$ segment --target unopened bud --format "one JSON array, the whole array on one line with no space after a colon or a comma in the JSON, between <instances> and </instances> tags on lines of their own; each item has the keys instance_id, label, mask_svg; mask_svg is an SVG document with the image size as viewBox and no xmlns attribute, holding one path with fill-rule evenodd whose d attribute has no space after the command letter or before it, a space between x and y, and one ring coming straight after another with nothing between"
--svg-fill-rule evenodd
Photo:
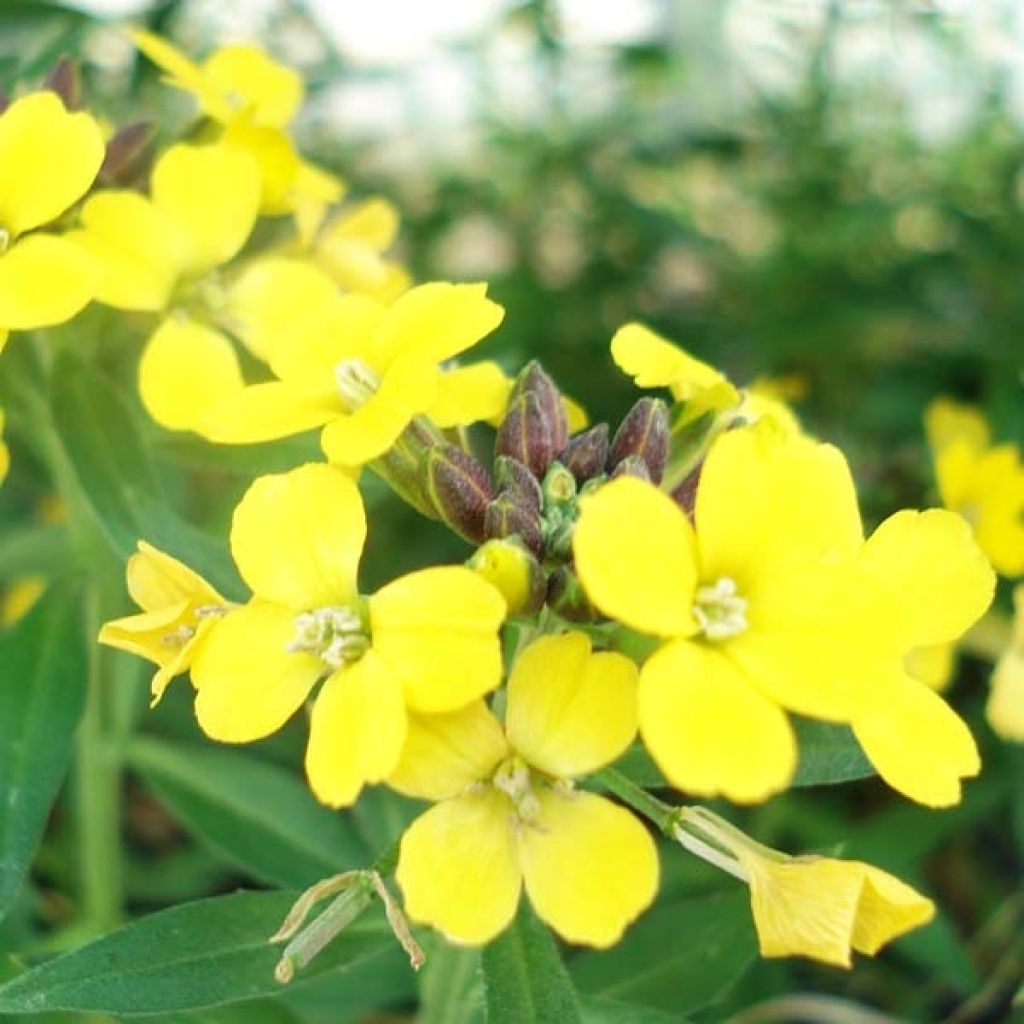
<instances>
[{"instance_id":1,"label":"unopened bud","mask_svg":"<svg viewBox=\"0 0 1024 1024\"><path fill-rule=\"evenodd\" d=\"M531 552L539 558L543 552L543 542L539 515L506 491L487 506L484 521L484 533L489 538L505 538L518 537Z\"/></svg>"},{"instance_id":2,"label":"unopened bud","mask_svg":"<svg viewBox=\"0 0 1024 1024\"><path fill-rule=\"evenodd\" d=\"M543 570L536 558L516 539L492 539L483 544L467 562L468 566L497 588L506 601L508 615L529 614L538 610L543 605L546 591L546 582Z\"/></svg>"},{"instance_id":3,"label":"unopened bud","mask_svg":"<svg viewBox=\"0 0 1024 1024\"><path fill-rule=\"evenodd\" d=\"M444 522L466 539L479 544L484 538L484 518L488 506L496 494L486 471L473 456L450 443L432 447L427 454L427 477L429 493L435 508Z\"/></svg>"},{"instance_id":4,"label":"unopened bud","mask_svg":"<svg viewBox=\"0 0 1024 1024\"><path fill-rule=\"evenodd\" d=\"M694 519L696 496L703 464L702 461L698 466L689 473L671 492L671 497L678 504L691 520Z\"/></svg>"},{"instance_id":5,"label":"unopened bud","mask_svg":"<svg viewBox=\"0 0 1024 1024\"><path fill-rule=\"evenodd\" d=\"M543 413L540 400L534 393L524 393L510 401L496 437L495 454L513 458L525 465L537 479L541 478L556 453L551 424Z\"/></svg>"},{"instance_id":6,"label":"unopened bud","mask_svg":"<svg viewBox=\"0 0 1024 1024\"><path fill-rule=\"evenodd\" d=\"M544 505L546 509L553 505L563 505L571 502L575 499L577 491L576 481L572 474L564 465L556 461L551 464L545 476L541 486L544 499Z\"/></svg>"},{"instance_id":7,"label":"unopened bud","mask_svg":"<svg viewBox=\"0 0 1024 1024\"><path fill-rule=\"evenodd\" d=\"M603 472L608 458L609 445L607 424L600 423L569 440L567 452L563 461L577 482L581 484Z\"/></svg>"},{"instance_id":8,"label":"unopened bud","mask_svg":"<svg viewBox=\"0 0 1024 1024\"><path fill-rule=\"evenodd\" d=\"M83 93L80 71L77 62L67 56L62 56L53 67L42 84L42 90L55 92L68 110L76 110L82 107Z\"/></svg>"},{"instance_id":9,"label":"unopened bud","mask_svg":"<svg viewBox=\"0 0 1024 1024\"><path fill-rule=\"evenodd\" d=\"M646 464L649 479L655 483L660 483L664 472L668 451L669 429L669 413L666 404L660 399L646 397L638 400L623 420L613 439L609 455L609 463L615 469L625 459L631 456L637 456Z\"/></svg>"},{"instance_id":10,"label":"unopened bud","mask_svg":"<svg viewBox=\"0 0 1024 1024\"><path fill-rule=\"evenodd\" d=\"M580 582L574 571L568 566L561 566L549 576L547 591L547 604L562 617L570 621L579 622L593 621L598 617L595 609L588 599Z\"/></svg>"},{"instance_id":11,"label":"unopened bud","mask_svg":"<svg viewBox=\"0 0 1024 1024\"><path fill-rule=\"evenodd\" d=\"M494 462L495 479L499 489L512 492L518 499L539 512L542 505L542 491L537 479L523 463L511 456L499 455Z\"/></svg>"},{"instance_id":12,"label":"unopened bud","mask_svg":"<svg viewBox=\"0 0 1024 1024\"><path fill-rule=\"evenodd\" d=\"M127 186L140 181L144 178L152 154L155 135L153 124L147 121L141 121L125 125L107 142L105 156L98 175L98 183L104 186Z\"/></svg>"},{"instance_id":13,"label":"unopened bud","mask_svg":"<svg viewBox=\"0 0 1024 1024\"><path fill-rule=\"evenodd\" d=\"M624 476L630 476L653 483L648 465L640 455L629 455L620 461L615 467L611 474L612 479Z\"/></svg>"},{"instance_id":14,"label":"unopened bud","mask_svg":"<svg viewBox=\"0 0 1024 1024\"><path fill-rule=\"evenodd\" d=\"M512 390L511 397L515 398L522 394L531 394L536 397L542 414L549 425L552 440L554 455L561 455L568 443L568 423L563 398L557 386L538 361L533 360L523 368L518 376Z\"/></svg>"}]
</instances>

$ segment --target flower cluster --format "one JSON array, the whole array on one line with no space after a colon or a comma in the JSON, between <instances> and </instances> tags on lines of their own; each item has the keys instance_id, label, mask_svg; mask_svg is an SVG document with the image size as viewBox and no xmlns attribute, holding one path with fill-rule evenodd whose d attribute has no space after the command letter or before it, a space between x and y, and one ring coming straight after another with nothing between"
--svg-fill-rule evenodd
<instances>
[{"instance_id":1,"label":"flower cluster","mask_svg":"<svg viewBox=\"0 0 1024 1024\"><path fill-rule=\"evenodd\" d=\"M151 34L135 34L139 49L196 101L202 129L156 156L144 192L112 176L95 185L106 150L98 123L48 89L20 98L0 116L0 328L21 330L65 321L91 301L152 318L138 369L141 401L157 423L220 444L261 443L318 429L324 459L253 480L233 512L229 549L249 593L224 596L192 568L142 539L127 566L128 589L140 612L105 623L99 640L154 662L154 703L177 675L191 674L198 725L215 741L244 744L270 735L308 708L307 782L324 805L349 808L372 783L430 803L400 838L394 872L408 916L460 943L485 944L509 925L524 891L539 916L567 941L609 947L658 895L660 849L650 828L750 885L753 917L765 956L800 954L843 965L931 918L932 903L875 866L826 858L789 857L759 845L710 811L656 799L613 765L643 747L661 775L656 789L750 805L785 791L798 769L797 717L846 726L881 777L897 792L928 807L952 806L981 764L972 735L950 705L912 670L924 652L949 649L989 608L998 570L1021 572L1021 467L967 416L942 407L930 418L944 509L898 511L865 537L851 472L841 451L808 435L787 405L765 385L744 388L638 323L624 326L611 341L612 360L644 390L615 430L587 419L536 361L510 379L493 362L453 363L500 326L505 312L480 283L414 282L386 254L398 225L381 199L337 210L344 184L300 155L287 129L303 97L298 76L253 47L225 46L198 64ZM464 564L424 566L367 593L358 581L368 522L358 478L366 467L424 516L443 522L468 543ZM1021 690L1020 636L997 670L1004 703ZM376 870L373 889L391 901Z\"/></svg>"}]
</instances>

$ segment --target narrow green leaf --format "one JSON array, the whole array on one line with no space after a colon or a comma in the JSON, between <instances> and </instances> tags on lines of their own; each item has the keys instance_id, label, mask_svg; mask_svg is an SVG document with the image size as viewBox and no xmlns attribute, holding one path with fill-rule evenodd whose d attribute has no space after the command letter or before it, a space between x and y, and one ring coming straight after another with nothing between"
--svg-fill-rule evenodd
<instances>
[{"instance_id":1,"label":"narrow green leaf","mask_svg":"<svg viewBox=\"0 0 1024 1024\"><path fill-rule=\"evenodd\" d=\"M482 963L488 1024L580 1024L582 1019L575 991L552 936L533 914L524 898L516 918L506 931L483 950Z\"/></svg>"},{"instance_id":2,"label":"narrow green leaf","mask_svg":"<svg viewBox=\"0 0 1024 1024\"><path fill-rule=\"evenodd\" d=\"M72 556L67 539L67 531L63 526L33 523L14 526L4 524L0 538L0 579L10 581L22 576L38 574L45 575L66 569Z\"/></svg>"},{"instance_id":3,"label":"narrow green leaf","mask_svg":"<svg viewBox=\"0 0 1024 1024\"><path fill-rule=\"evenodd\" d=\"M237 750L174 744L142 736L129 747L129 764L188 829L253 877L278 885L304 887L333 873L368 865L373 856L347 818L318 804L306 786L281 768Z\"/></svg>"},{"instance_id":4,"label":"narrow green leaf","mask_svg":"<svg viewBox=\"0 0 1024 1024\"><path fill-rule=\"evenodd\" d=\"M584 953L572 962L572 976L581 993L598 999L636 1005L675 1014L686 1014L715 1001L731 987L755 956L756 948L746 889L684 898L655 907L632 926L621 943L609 950Z\"/></svg>"},{"instance_id":5,"label":"narrow green leaf","mask_svg":"<svg viewBox=\"0 0 1024 1024\"><path fill-rule=\"evenodd\" d=\"M439 935L431 934L426 949L426 963L418 975L420 1003L416 1024L483 1024L484 1008L480 950L452 946Z\"/></svg>"},{"instance_id":6,"label":"narrow green leaf","mask_svg":"<svg viewBox=\"0 0 1024 1024\"><path fill-rule=\"evenodd\" d=\"M267 944L298 895L297 891L279 892L240 892L177 906L132 923L73 952L44 963L0 985L0 1013L40 1013L56 1011L92 1011L124 1016L187 1011L273 995L283 991L272 975L282 947ZM331 971L349 971L388 953L395 942L377 907L342 932L293 982L293 986Z\"/></svg>"},{"instance_id":7,"label":"narrow green leaf","mask_svg":"<svg viewBox=\"0 0 1024 1024\"><path fill-rule=\"evenodd\" d=\"M143 439L146 432L115 383L91 366L67 354L58 363L51 386L51 401L56 428L85 498L112 549L123 561L134 551L140 538L147 540L190 565L221 590L231 594L245 593L226 546L175 514L166 497L159 472Z\"/></svg>"},{"instance_id":8,"label":"narrow green leaf","mask_svg":"<svg viewBox=\"0 0 1024 1024\"><path fill-rule=\"evenodd\" d=\"M790 786L799 787L834 784L875 776L875 770L863 752L852 731L848 726L806 719L794 718L799 750L798 770Z\"/></svg>"},{"instance_id":9,"label":"narrow green leaf","mask_svg":"<svg viewBox=\"0 0 1024 1024\"><path fill-rule=\"evenodd\" d=\"M582 1002L583 1024L688 1024L685 1020L676 1014L668 1014L660 1011L608 1000L585 998Z\"/></svg>"},{"instance_id":10,"label":"narrow green leaf","mask_svg":"<svg viewBox=\"0 0 1024 1024\"><path fill-rule=\"evenodd\" d=\"M76 589L68 586L51 589L17 625L0 638L0 665L4 666L0 691L0 823L0 919L5 915L15 898L40 841L52 805L71 757L73 736L83 707L85 692L85 655Z\"/></svg>"}]
</instances>

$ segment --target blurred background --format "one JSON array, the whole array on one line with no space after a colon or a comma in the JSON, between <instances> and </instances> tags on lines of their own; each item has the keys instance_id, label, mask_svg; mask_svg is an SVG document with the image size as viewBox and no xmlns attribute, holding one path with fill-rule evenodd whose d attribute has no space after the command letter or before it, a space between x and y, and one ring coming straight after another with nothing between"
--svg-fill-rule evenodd
<instances>
[{"instance_id":1,"label":"blurred background","mask_svg":"<svg viewBox=\"0 0 1024 1024\"><path fill-rule=\"evenodd\" d=\"M297 130L305 150L348 180L350 197L385 196L403 220L397 253L417 279L485 279L508 312L503 328L479 350L511 370L535 355L597 419L621 417L632 400L632 389L611 363L607 345L616 327L638 318L742 382L776 377L810 431L840 444L852 461L869 526L899 507L937 502L920 418L929 400L943 393L981 405L997 438L1024 443L1024 6L1015 0L590 0L306 0L84 1L69 5L0 0L0 82L42 74L61 52L80 54L93 108L115 119L150 111L171 137L192 117L190 103L163 87L120 30L128 20L163 33L198 57L227 39L255 40L304 72L310 94ZM701 1020L825 1020L813 1016L759 1016L749 1008L781 994L830 993L891 1015L829 1017L850 1024L886 1020L980 1022L1014 1020L1009 1002L1024 970L1021 852L1024 844L1024 758L992 736L981 716L989 667L965 657L952 697L979 735L988 768L957 810L934 814L898 801L875 780L818 792L800 789L748 814L745 822L768 844L870 859L923 886L945 910L936 923L850 975L802 963L751 962L734 990L694 1016ZM390 502L378 510L374 575L419 558L394 547L407 514ZM175 890L137 879L136 906L163 905L222 878L206 861ZM143 862L168 839L138 796L134 840ZM157 712L157 728L194 730L185 696ZM711 883L704 869L674 866L669 895Z\"/></svg>"}]
</instances>

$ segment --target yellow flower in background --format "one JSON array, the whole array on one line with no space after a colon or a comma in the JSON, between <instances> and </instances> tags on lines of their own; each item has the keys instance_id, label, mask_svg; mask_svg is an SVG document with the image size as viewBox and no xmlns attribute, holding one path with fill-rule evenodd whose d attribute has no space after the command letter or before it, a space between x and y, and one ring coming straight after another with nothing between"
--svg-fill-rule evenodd
<instances>
[{"instance_id":1,"label":"yellow flower in background","mask_svg":"<svg viewBox=\"0 0 1024 1024\"><path fill-rule=\"evenodd\" d=\"M4 590L0 599L0 626L6 627L12 625L23 618L45 591L47 584L45 577L38 575L29 575L12 581Z\"/></svg>"},{"instance_id":2,"label":"yellow flower in background","mask_svg":"<svg viewBox=\"0 0 1024 1024\"><path fill-rule=\"evenodd\" d=\"M1024 583L1015 588L1013 596L1015 611L1010 642L996 663L991 682L991 691L986 707L986 717L993 730L1003 739L1016 742L1024 742Z\"/></svg>"},{"instance_id":3,"label":"yellow flower in background","mask_svg":"<svg viewBox=\"0 0 1024 1024\"><path fill-rule=\"evenodd\" d=\"M970 524L980 545L998 572L1007 576L1024 574L1024 468L1018 447L1010 442L992 446L987 423L976 409L940 397L930 405L925 415L926 430L932 450L938 486L943 505L961 514Z\"/></svg>"},{"instance_id":4,"label":"yellow flower in background","mask_svg":"<svg viewBox=\"0 0 1024 1024\"><path fill-rule=\"evenodd\" d=\"M412 717L401 761L388 783L407 794L438 802L414 821L402 838L396 875L410 918L438 929L454 942L478 946L498 935L514 917L523 886L537 914L567 941L602 947L610 946L655 897L659 876L656 848L645 827L631 813L599 795L574 789L571 780L608 764L626 749L636 732L636 667L618 653L593 653L586 635L576 632L539 638L519 655L509 678L504 729L482 701L446 715Z\"/></svg>"},{"instance_id":5,"label":"yellow flower in background","mask_svg":"<svg viewBox=\"0 0 1024 1024\"><path fill-rule=\"evenodd\" d=\"M247 241L259 214L259 172L249 155L220 144L197 146L179 143L165 152L153 166L150 197L128 191L103 191L88 199L81 212L82 228L72 236L89 251L100 271L96 299L118 309L168 313L146 343L139 369L140 394L149 414L160 424L174 430L191 429L213 403L244 387L237 357L229 338L207 322L226 301L217 270L235 257Z\"/></svg>"},{"instance_id":6,"label":"yellow flower in background","mask_svg":"<svg viewBox=\"0 0 1024 1024\"><path fill-rule=\"evenodd\" d=\"M322 426L321 445L330 462L354 468L384 454L418 413L428 413L445 389L439 387L439 365L472 347L501 324L503 309L487 297L485 284L454 284L438 282L416 286L387 307L362 295L331 296L312 306L287 334L267 335L268 361L278 380L249 386L212 408L198 431L210 440L223 443L244 443L272 440ZM482 410L474 404L474 417Z\"/></svg>"},{"instance_id":7,"label":"yellow flower in background","mask_svg":"<svg viewBox=\"0 0 1024 1024\"><path fill-rule=\"evenodd\" d=\"M189 669L210 632L233 605L199 575L182 563L141 540L137 552L129 558L126 569L127 586L132 599L142 609L142 613L110 621L103 625L98 638L100 642L138 655L156 664L158 668L152 680L152 704L157 704L173 678Z\"/></svg>"},{"instance_id":8,"label":"yellow flower in background","mask_svg":"<svg viewBox=\"0 0 1024 1024\"><path fill-rule=\"evenodd\" d=\"M167 82L197 99L201 112L223 127L218 141L248 153L260 168L262 212L269 214L295 212L300 221L321 216L324 209L342 196L343 186L339 180L301 157L285 130L303 101L304 87L300 76L255 45L235 44L218 48L199 64L167 41L149 32L134 30L131 36L140 50L165 73Z\"/></svg>"},{"instance_id":9,"label":"yellow flower in background","mask_svg":"<svg viewBox=\"0 0 1024 1024\"><path fill-rule=\"evenodd\" d=\"M856 737L885 782L905 795L928 806L950 806L961 799L960 778L976 775L981 768L977 748L966 725L936 692L907 672L907 658L917 652L949 646L983 615L991 602L997 580L964 518L941 508L923 511L903 510L886 519L866 541L858 562L877 584L878 637L890 637L897 655L885 673L864 682L864 702L851 721Z\"/></svg>"},{"instance_id":10,"label":"yellow flower in background","mask_svg":"<svg viewBox=\"0 0 1024 1024\"><path fill-rule=\"evenodd\" d=\"M855 492L845 460L836 448L760 425L727 432L714 442L704 464L696 498L696 530L672 499L651 485L632 478L618 478L584 499L573 542L577 572L590 600L609 617L666 642L642 667L639 694L640 731L649 750L672 784L690 792L748 802L762 800L786 787L796 766L796 743L783 709L835 721L849 721L861 705L864 687L887 657L878 641L873 586L854 560L863 542Z\"/></svg>"},{"instance_id":11,"label":"yellow flower in background","mask_svg":"<svg viewBox=\"0 0 1024 1024\"><path fill-rule=\"evenodd\" d=\"M0 350L12 330L24 330L60 324L74 316L93 298L96 273L88 254L70 238L39 229L58 219L90 189L102 163L105 149L101 128L87 112L69 113L55 92L35 92L14 101L0 116Z\"/></svg>"},{"instance_id":12,"label":"yellow flower in background","mask_svg":"<svg viewBox=\"0 0 1024 1024\"><path fill-rule=\"evenodd\" d=\"M790 381L787 388L762 379L746 390L739 390L719 371L692 356L641 324L631 323L619 329L611 341L613 361L642 388L666 388L683 408L676 425L684 425L708 413L716 416L729 411L751 422L768 421L787 434L800 432L800 423L783 398L794 393Z\"/></svg>"},{"instance_id":13,"label":"yellow flower in background","mask_svg":"<svg viewBox=\"0 0 1024 1024\"><path fill-rule=\"evenodd\" d=\"M4 410L0 407L0 484L5 479L10 467L10 453L7 445L3 438L3 434L5 426L5 415Z\"/></svg>"},{"instance_id":14,"label":"yellow flower in background","mask_svg":"<svg viewBox=\"0 0 1024 1024\"><path fill-rule=\"evenodd\" d=\"M286 474L261 477L251 485L234 513L230 545L241 575L254 593L249 603L228 613L203 645L191 669L197 690L196 713L200 725L211 738L238 743L259 739L278 730L305 701L318 681L325 680L313 704L306 767L311 788L321 801L334 807L353 803L364 784L383 780L395 768L406 734L407 712L436 713L462 707L499 685L502 669L498 631L506 609L498 590L461 565L430 568L405 575L365 598L358 594L356 575L366 533L365 513L357 487L345 473L323 464L309 464Z\"/></svg>"}]
</instances>

